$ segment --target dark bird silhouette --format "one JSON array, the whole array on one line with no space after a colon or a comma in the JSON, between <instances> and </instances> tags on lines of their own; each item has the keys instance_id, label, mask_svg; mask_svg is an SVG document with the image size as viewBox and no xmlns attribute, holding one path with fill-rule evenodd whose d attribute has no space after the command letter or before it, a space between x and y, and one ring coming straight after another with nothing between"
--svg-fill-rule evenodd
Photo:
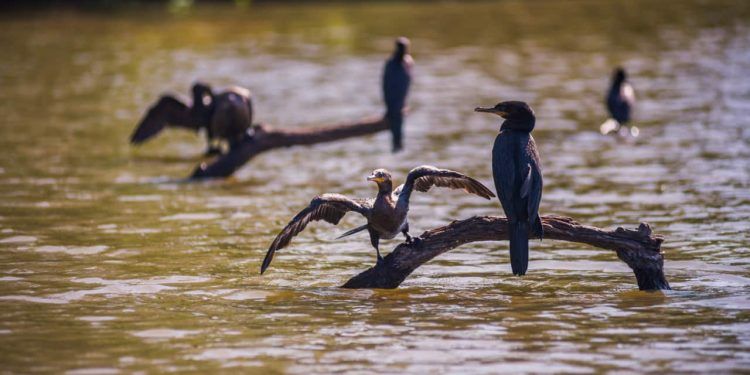
<instances>
[{"instance_id":1,"label":"dark bird silhouette","mask_svg":"<svg viewBox=\"0 0 750 375\"><path fill-rule=\"evenodd\" d=\"M601 134L619 133L620 129L630 121L633 108L635 104L635 95L633 87L627 82L627 74L623 68L619 67L614 70L611 84L606 97L606 105L611 118L600 126ZM631 136L638 136L638 130L635 126L630 129Z\"/></svg>"},{"instance_id":2,"label":"dark bird silhouette","mask_svg":"<svg viewBox=\"0 0 750 375\"><path fill-rule=\"evenodd\" d=\"M493 175L497 193L508 221L508 228L512 271L516 275L524 275L528 267L528 239L531 228L542 238L543 230L538 212L541 199L543 183L540 159L531 133L535 125L535 114L526 103L518 101L506 101L489 108L476 108L475 111L493 113L505 119L495 140L492 155Z\"/></svg>"},{"instance_id":3,"label":"dark bird silhouette","mask_svg":"<svg viewBox=\"0 0 750 375\"><path fill-rule=\"evenodd\" d=\"M232 147L243 139L252 122L253 112L250 90L238 87L233 87L223 92L217 94L213 92L210 86L202 83L195 83L192 88L193 101L190 107L173 96L165 95L161 97L157 103L151 106L131 136L131 144L139 144L151 138L160 132L166 127L172 127L188 129L197 132L202 129L206 130L209 145L206 153L210 155L222 152L218 142L225 141Z\"/></svg>"},{"instance_id":4,"label":"dark bird silhouette","mask_svg":"<svg viewBox=\"0 0 750 375\"><path fill-rule=\"evenodd\" d=\"M394 54L386 62L383 75L383 95L386 106L386 117L390 124L392 135L392 148L393 152L397 152L403 148L402 135L403 113L411 81L411 71L414 63L412 58L409 54L410 41L404 37L396 38Z\"/></svg>"},{"instance_id":5,"label":"dark bird silhouette","mask_svg":"<svg viewBox=\"0 0 750 375\"><path fill-rule=\"evenodd\" d=\"M297 214L277 236L270 246L261 267L262 275L270 264L276 251L289 245L293 237L299 233L312 221L322 220L336 225L348 211L357 212L366 218L367 224L353 229L343 234L340 238L368 229L372 246L376 249L378 263L383 262L378 247L380 238L391 239L402 233L405 237L408 244L419 239L409 236L409 224L407 218L410 196L413 190L427 192L433 186L464 190L469 193L488 199L495 196L490 190L478 181L459 172L428 166L421 166L411 170L404 184L393 190L390 172L383 169L376 169L366 180L376 182L379 194L373 199L353 199L337 194L323 194L313 199L310 205Z\"/></svg>"}]
</instances>

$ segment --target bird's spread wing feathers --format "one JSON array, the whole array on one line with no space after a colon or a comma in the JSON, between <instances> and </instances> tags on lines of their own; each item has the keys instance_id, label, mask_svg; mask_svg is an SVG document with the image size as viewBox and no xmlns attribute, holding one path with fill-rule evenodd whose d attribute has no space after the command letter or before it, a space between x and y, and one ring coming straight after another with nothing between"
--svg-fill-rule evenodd
<instances>
[{"instance_id":1,"label":"bird's spread wing feathers","mask_svg":"<svg viewBox=\"0 0 750 375\"><path fill-rule=\"evenodd\" d=\"M163 96L157 103L150 108L133 133L131 137L131 143L138 144L143 142L157 134L165 127L172 125L182 127L198 129L190 121L189 107L181 101L171 96Z\"/></svg>"},{"instance_id":2,"label":"bird's spread wing feathers","mask_svg":"<svg viewBox=\"0 0 750 375\"><path fill-rule=\"evenodd\" d=\"M454 189L462 189L468 193L480 196L486 199L492 198L496 195L480 182L470 177L455 171L445 169L441 169L431 166L421 166L411 170L407 177L406 182L397 188L399 195L399 203L403 202L407 203L411 193L415 189L422 192L428 192L432 186L442 187L446 187Z\"/></svg>"},{"instance_id":3,"label":"bird's spread wing feathers","mask_svg":"<svg viewBox=\"0 0 750 375\"><path fill-rule=\"evenodd\" d=\"M262 274L270 264L276 250L286 247L296 235L300 233L311 221L316 221L323 220L335 225L343 218L347 212L354 211L366 216L372 205L371 200L361 199L351 199L345 196L337 194L324 194L315 198L311 201L310 205L297 214L277 236L270 246L262 265L261 270Z\"/></svg>"}]
</instances>

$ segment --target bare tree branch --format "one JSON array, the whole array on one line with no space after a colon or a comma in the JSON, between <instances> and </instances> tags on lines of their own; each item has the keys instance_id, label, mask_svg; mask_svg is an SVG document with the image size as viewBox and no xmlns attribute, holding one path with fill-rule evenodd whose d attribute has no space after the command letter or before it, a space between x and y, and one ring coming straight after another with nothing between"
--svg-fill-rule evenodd
<instances>
[{"instance_id":1,"label":"bare tree branch","mask_svg":"<svg viewBox=\"0 0 750 375\"><path fill-rule=\"evenodd\" d=\"M253 135L248 137L241 143L235 146L227 153L210 164L202 164L196 168L191 176L192 179L228 177L258 154L275 149L300 145L310 145L372 134L389 129L388 121L384 118L370 118L357 122L302 129L296 129L286 130L276 129L264 124L253 125Z\"/></svg>"},{"instance_id":2,"label":"bare tree branch","mask_svg":"<svg viewBox=\"0 0 750 375\"><path fill-rule=\"evenodd\" d=\"M464 244L480 241L502 241L508 239L507 218L483 216L453 222L449 225L429 230L422 234L421 241L417 245L400 244L390 254L385 257L385 261L351 278L343 287L348 288L396 288L417 268L437 256ZM615 251L619 259L625 262L634 272L640 290L654 290L671 289L663 273L663 255L660 249L663 238L652 234L650 226L644 222L635 230L619 228L609 231L582 225L570 218L558 216L544 216L542 220L545 239L559 240L582 243L601 248Z\"/></svg>"}]
</instances>

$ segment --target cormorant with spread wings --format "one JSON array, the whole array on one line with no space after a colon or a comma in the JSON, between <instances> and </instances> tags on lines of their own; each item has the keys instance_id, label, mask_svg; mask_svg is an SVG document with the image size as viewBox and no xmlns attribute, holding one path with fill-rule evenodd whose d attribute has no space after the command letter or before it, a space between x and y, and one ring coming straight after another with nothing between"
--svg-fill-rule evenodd
<instances>
[{"instance_id":1,"label":"cormorant with spread wings","mask_svg":"<svg viewBox=\"0 0 750 375\"><path fill-rule=\"evenodd\" d=\"M393 191L391 175L386 169L376 169L366 180L376 182L379 194L373 199L352 199L339 194L323 194L313 199L310 205L297 214L277 236L269 248L261 267L261 275L268 268L276 251L289 245L293 237L299 233L312 221L324 220L335 225L350 211L356 212L367 218L367 224L344 233L340 238L365 230L369 232L372 246L376 249L378 264L383 260L378 247L380 238L391 239L403 232L408 244L416 240L409 235L409 226L407 218L410 196L413 190L427 192L433 186L460 189L487 199L494 197L494 193L477 180L455 171L428 166L421 166L411 170L404 183Z\"/></svg>"},{"instance_id":2,"label":"cormorant with spread wings","mask_svg":"<svg viewBox=\"0 0 750 375\"><path fill-rule=\"evenodd\" d=\"M253 116L253 111L250 90L238 87L232 87L220 93L214 93L210 86L200 82L194 84L192 88L193 103L189 106L173 96L167 95L162 96L147 112L132 134L131 139L131 144L139 144L146 141L160 132L166 127L174 127L188 129L197 132L201 129L206 129L208 141L208 148L207 155L222 153L216 141L225 139L229 144L230 148L242 141L251 125Z\"/></svg>"}]
</instances>

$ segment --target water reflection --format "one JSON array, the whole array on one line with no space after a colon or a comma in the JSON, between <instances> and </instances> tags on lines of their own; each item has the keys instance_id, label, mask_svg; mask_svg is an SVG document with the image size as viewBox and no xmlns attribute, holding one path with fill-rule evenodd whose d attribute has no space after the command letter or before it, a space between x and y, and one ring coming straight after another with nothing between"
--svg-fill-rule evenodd
<instances>
[{"instance_id":1,"label":"water reflection","mask_svg":"<svg viewBox=\"0 0 750 375\"><path fill-rule=\"evenodd\" d=\"M16 372L211 371L224 368L298 373L361 372L462 372L747 371L748 347L750 194L750 132L745 120L750 113L749 5L733 2L663 4L617 2L502 3L252 5L246 14L233 7L207 6L174 18L155 7L149 12L125 9L108 15L65 11L3 16L0 43L8 52L0 69L0 245L0 334L3 368ZM533 242L528 276L510 278L505 243L476 243L448 252L421 268L396 291L348 291L336 287L373 262L366 236L335 241L338 232L322 222L312 226L280 255L268 275L257 276L260 260L277 230L314 195L331 190L354 196L372 196L372 187L362 180L376 166L403 177L412 166L427 163L466 172L491 186L488 155L499 124L471 112L476 105L508 98L530 101L540 117L535 134L545 165L545 191L541 212L573 216L588 224L607 227L650 221L666 240L666 272L675 291L666 294L636 292L632 274L611 252L552 241ZM196 184L181 183L200 158L204 141L189 133L171 132L140 149L130 149L126 139L146 106L163 91L185 92L195 79L251 87L257 99L258 119L282 127L305 126L381 113L379 73L395 32L411 36L417 65L403 154L390 155L388 135L268 153L253 160L231 180ZM635 142L599 136L598 128L606 115L602 103L612 65L626 65L640 96L635 121L642 133ZM501 207L448 191L414 196L411 226L415 234L458 218L500 213ZM357 219L346 217L342 227L355 227ZM384 240L385 252L397 242Z\"/></svg>"}]
</instances>

